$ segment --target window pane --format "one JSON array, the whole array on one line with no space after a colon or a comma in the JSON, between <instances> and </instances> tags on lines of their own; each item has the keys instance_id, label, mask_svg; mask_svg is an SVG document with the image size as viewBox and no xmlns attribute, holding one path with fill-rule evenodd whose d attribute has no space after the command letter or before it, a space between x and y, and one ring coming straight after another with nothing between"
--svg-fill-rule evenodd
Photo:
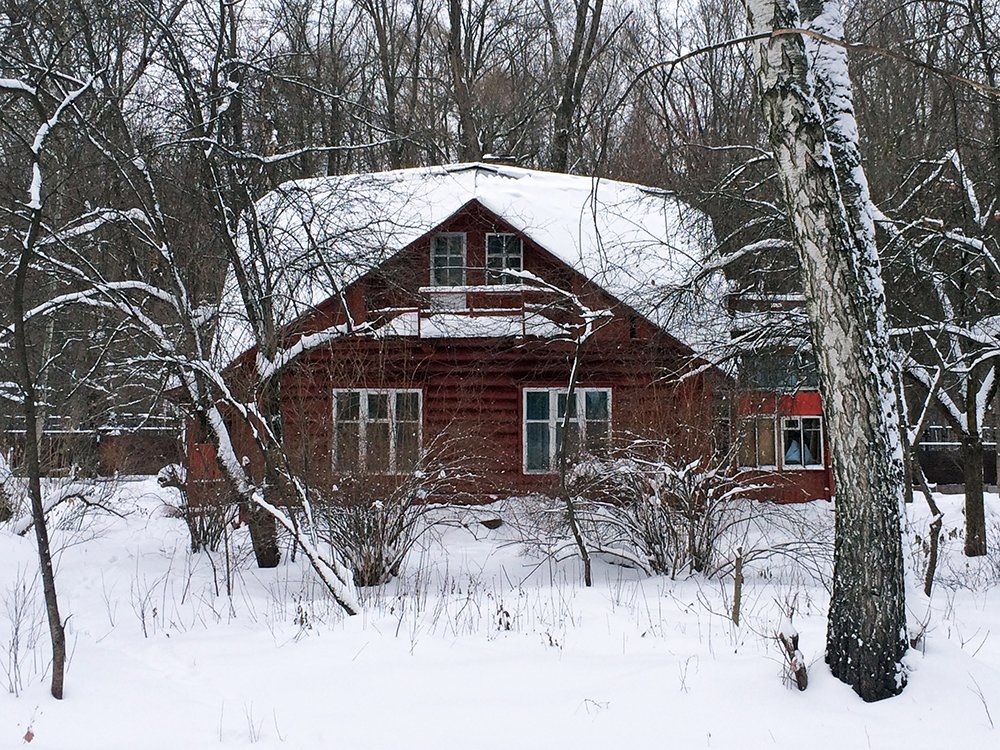
<instances>
[{"instance_id":1,"label":"window pane","mask_svg":"<svg viewBox=\"0 0 1000 750\"><path fill-rule=\"evenodd\" d=\"M399 421L419 421L419 394L414 392L409 392L405 393L396 393L396 419Z\"/></svg>"},{"instance_id":2,"label":"window pane","mask_svg":"<svg viewBox=\"0 0 1000 750\"><path fill-rule=\"evenodd\" d=\"M800 425L798 419L785 419L783 434L783 460L785 465L802 465L803 461L803 455Z\"/></svg>"},{"instance_id":3,"label":"window pane","mask_svg":"<svg viewBox=\"0 0 1000 750\"><path fill-rule=\"evenodd\" d=\"M599 456L607 450L609 442L609 436L608 423L600 421L588 421L586 425L586 447L588 452Z\"/></svg>"},{"instance_id":4,"label":"window pane","mask_svg":"<svg viewBox=\"0 0 1000 750\"><path fill-rule=\"evenodd\" d=\"M749 420L746 425L740 441L738 457L739 465L745 467L757 466L757 438L755 428L755 420Z\"/></svg>"},{"instance_id":5,"label":"window pane","mask_svg":"<svg viewBox=\"0 0 1000 750\"><path fill-rule=\"evenodd\" d=\"M560 418L564 417L566 412L567 394L565 393L559 393L557 397L557 417ZM577 391L573 400L570 404L570 420L576 420L576 401Z\"/></svg>"},{"instance_id":6,"label":"window pane","mask_svg":"<svg viewBox=\"0 0 1000 750\"><path fill-rule=\"evenodd\" d=\"M419 428L417 422L403 422L396 425L396 471L401 472L413 470L417 465L419 458Z\"/></svg>"},{"instance_id":7,"label":"window pane","mask_svg":"<svg viewBox=\"0 0 1000 750\"><path fill-rule=\"evenodd\" d=\"M339 422L336 426L336 444L337 470L345 472L353 471L359 467L359 424L350 422Z\"/></svg>"},{"instance_id":8,"label":"window pane","mask_svg":"<svg viewBox=\"0 0 1000 750\"><path fill-rule=\"evenodd\" d=\"M487 236L487 259L490 267L503 268L502 263L505 243L504 241L505 235L491 234Z\"/></svg>"},{"instance_id":9,"label":"window pane","mask_svg":"<svg viewBox=\"0 0 1000 750\"><path fill-rule=\"evenodd\" d=\"M607 421L608 417L608 394L604 391L587 391L585 394L585 412L587 420L602 420Z\"/></svg>"},{"instance_id":10,"label":"window pane","mask_svg":"<svg viewBox=\"0 0 1000 750\"><path fill-rule=\"evenodd\" d=\"M506 241L505 268L515 270L522 270L522 242L520 237L509 235Z\"/></svg>"},{"instance_id":11,"label":"window pane","mask_svg":"<svg viewBox=\"0 0 1000 750\"><path fill-rule=\"evenodd\" d=\"M803 465L820 465L822 461L822 452L820 418L802 418Z\"/></svg>"},{"instance_id":12,"label":"window pane","mask_svg":"<svg viewBox=\"0 0 1000 750\"><path fill-rule=\"evenodd\" d=\"M498 272L503 269L522 270L522 245L520 237L510 234L493 234L487 236L487 283L517 283L518 278Z\"/></svg>"},{"instance_id":13,"label":"window pane","mask_svg":"<svg viewBox=\"0 0 1000 750\"><path fill-rule=\"evenodd\" d=\"M464 268L465 264L464 251L464 235L438 235L433 238L432 245L432 257L433 281L435 285L449 286L460 285L464 283Z\"/></svg>"},{"instance_id":14,"label":"window pane","mask_svg":"<svg viewBox=\"0 0 1000 750\"><path fill-rule=\"evenodd\" d=\"M374 422L368 424L366 430L365 461L366 467L369 472L387 472L391 471L389 456L390 427L388 422Z\"/></svg>"},{"instance_id":15,"label":"window pane","mask_svg":"<svg viewBox=\"0 0 1000 750\"><path fill-rule=\"evenodd\" d=\"M368 393L367 398L367 415L369 420L387 420L389 416L388 394L378 394Z\"/></svg>"},{"instance_id":16,"label":"window pane","mask_svg":"<svg viewBox=\"0 0 1000 750\"><path fill-rule=\"evenodd\" d=\"M460 267L436 267L434 281L435 285L440 286L460 286L464 284L464 269Z\"/></svg>"},{"instance_id":17,"label":"window pane","mask_svg":"<svg viewBox=\"0 0 1000 750\"><path fill-rule=\"evenodd\" d=\"M526 414L528 420L548 420L549 416L549 394L546 392L525 392L526 404Z\"/></svg>"},{"instance_id":18,"label":"window pane","mask_svg":"<svg viewBox=\"0 0 1000 750\"><path fill-rule=\"evenodd\" d=\"M775 452L775 419L768 417L756 419L757 431L757 465L766 466L775 466L777 462Z\"/></svg>"},{"instance_id":19,"label":"window pane","mask_svg":"<svg viewBox=\"0 0 1000 750\"><path fill-rule=\"evenodd\" d=\"M575 423L569 423L568 428L567 456L572 457L577 455L579 451L579 425ZM562 440L563 430L561 424L556 424L556 456L558 460L562 446Z\"/></svg>"},{"instance_id":20,"label":"window pane","mask_svg":"<svg viewBox=\"0 0 1000 750\"><path fill-rule=\"evenodd\" d=\"M356 391L351 391L347 392L341 392L336 395L337 415L337 420L349 420L358 421L360 412L360 393Z\"/></svg>"},{"instance_id":21,"label":"window pane","mask_svg":"<svg viewBox=\"0 0 1000 750\"><path fill-rule=\"evenodd\" d=\"M539 423L528 423L526 427L526 468L530 471L545 471L549 469L549 428L547 424Z\"/></svg>"}]
</instances>

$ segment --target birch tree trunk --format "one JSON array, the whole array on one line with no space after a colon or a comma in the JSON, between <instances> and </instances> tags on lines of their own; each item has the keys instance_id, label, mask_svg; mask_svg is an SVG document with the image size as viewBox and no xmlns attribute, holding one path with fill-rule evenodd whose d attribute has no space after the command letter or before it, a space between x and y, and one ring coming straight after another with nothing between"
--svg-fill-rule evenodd
<instances>
[{"instance_id":1,"label":"birch tree trunk","mask_svg":"<svg viewBox=\"0 0 1000 750\"><path fill-rule=\"evenodd\" d=\"M759 43L759 83L765 120L775 158L800 263L807 308L819 369L827 436L832 451L836 490L836 533L833 588L829 615L826 660L834 675L851 686L867 702L898 694L906 683L900 661L906 650L900 511L903 495L902 457L889 368L885 307L878 256L866 214L867 188L857 149L857 134L842 117L853 114L846 64L825 58L817 62L829 69L814 74L802 35L781 33ZM755 34L801 27L796 0L743 0ZM827 128L837 124L835 139L828 139ZM826 93L826 118L821 107L820 93Z\"/></svg>"}]
</instances>

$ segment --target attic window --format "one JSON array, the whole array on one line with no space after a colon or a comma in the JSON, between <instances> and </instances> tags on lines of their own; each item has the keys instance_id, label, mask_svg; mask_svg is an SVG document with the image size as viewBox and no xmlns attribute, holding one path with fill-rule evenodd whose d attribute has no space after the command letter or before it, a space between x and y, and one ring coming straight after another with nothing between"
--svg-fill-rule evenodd
<instances>
[{"instance_id":1,"label":"attic window","mask_svg":"<svg viewBox=\"0 0 1000 750\"><path fill-rule=\"evenodd\" d=\"M432 240L431 259L431 286L461 286L465 284L466 250L466 237L464 233L447 233L435 235Z\"/></svg>"},{"instance_id":2,"label":"attic window","mask_svg":"<svg viewBox=\"0 0 1000 750\"><path fill-rule=\"evenodd\" d=\"M506 270L522 271L522 242L520 236L513 234L486 234L487 260L486 280L487 284L511 284L518 283L518 277L505 273Z\"/></svg>"}]
</instances>

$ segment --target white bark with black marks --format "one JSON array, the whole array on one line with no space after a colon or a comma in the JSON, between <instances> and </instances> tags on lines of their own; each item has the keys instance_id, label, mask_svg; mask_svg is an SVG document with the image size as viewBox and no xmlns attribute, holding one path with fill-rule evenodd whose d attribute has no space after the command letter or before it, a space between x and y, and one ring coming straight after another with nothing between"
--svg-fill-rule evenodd
<instances>
[{"instance_id":1,"label":"white bark with black marks","mask_svg":"<svg viewBox=\"0 0 1000 750\"><path fill-rule=\"evenodd\" d=\"M811 62L801 35L781 34L758 44L759 84L766 123L778 169L794 241L800 261L806 305L817 356L827 432L833 458L837 506L833 588L830 607L826 659L834 675L851 686L867 702L898 694L906 683L901 661L906 649L900 510L904 495L901 448L889 366L885 307L878 256L866 211L867 189L856 143L857 135L848 125L854 118L845 62L833 56ZM795 0L744 0L754 33L801 27L801 20ZM828 68L817 75L813 66ZM829 2L824 11L838 10ZM836 134L829 139L828 125Z\"/></svg>"}]
</instances>

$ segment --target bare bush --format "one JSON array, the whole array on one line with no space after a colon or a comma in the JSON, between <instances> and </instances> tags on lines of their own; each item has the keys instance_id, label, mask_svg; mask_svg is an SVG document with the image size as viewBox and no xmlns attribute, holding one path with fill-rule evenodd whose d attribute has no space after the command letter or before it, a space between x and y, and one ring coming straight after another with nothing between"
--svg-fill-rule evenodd
<instances>
[{"instance_id":1,"label":"bare bush","mask_svg":"<svg viewBox=\"0 0 1000 750\"><path fill-rule=\"evenodd\" d=\"M746 472L734 468L728 459L696 459L681 461L671 458L667 445L647 442L633 444L621 457L612 459L589 458L578 464L572 472L571 485L578 500L579 513L593 549L626 559L651 574L712 573L717 567L718 541L737 525L746 522L753 506L739 501L761 486Z\"/></svg>"},{"instance_id":2,"label":"bare bush","mask_svg":"<svg viewBox=\"0 0 1000 750\"><path fill-rule=\"evenodd\" d=\"M359 586L373 586L383 584L398 574L403 561L423 530L422 517L427 506L419 504L418 495L401 490L381 499L375 499L368 502L347 504L330 501L317 504L314 510L320 517L320 533L329 544L339 551L354 573L355 584Z\"/></svg>"},{"instance_id":3,"label":"bare bush","mask_svg":"<svg viewBox=\"0 0 1000 750\"><path fill-rule=\"evenodd\" d=\"M161 469L157 476L157 482L161 487L177 489L179 496L179 503L168 507L169 515L184 519L189 532L191 553L198 553L202 551L217 552L225 541L228 529L236 521L237 507L232 498L220 497L219 502L199 507L193 507L189 502L187 490L187 471L182 465L170 464Z\"/></svg>"},{"instance_id":4,"label":"bare bush","mask_svg":"<svg viewBox=\"0 0 1000 750\"><path fill-rule=\"evenodd\" d=\"M451 441L444 439L426 450L417 468L407 474L387 475L359 471L341 476L336 486L320 495L321 500L313 502L312 509L321 538L341 555L354 574L355 585L363 587L381 585L397 575L406 556L428 528L425 515L434 500L448 498L454 501L462 498L458 487L473 476L467 468L468 461Z\"/></svg>"},{"instance_id":5,"label":"bare bush","mask_svg":"<svg viewBox=\"0 0 1000 750\"><path fill-rule=\"evenodd\" d=\"M5 613L6 627L0 631L0 671L4 675L7 691L16 696L22 692L27 681L42 671L44 662L37 650L43 634L44 618L37 597L37 576L29 579L25 571L19 569L16 578L0 598Z\"/></svg>"},{"instance_id":6,"label":"bare bush","mask_svg":"<svg viewBox=\"0 0 1000 750\"><path fill-rule=\"evenodd\" d=\"M189 532L192 552L197 553L202 551L217 552L224 544L229 529L236 519L236 506L232 504L206 506L202 508L193 508L187 505L183 507L181 513Z\"/></svg>"}]
</instances>

